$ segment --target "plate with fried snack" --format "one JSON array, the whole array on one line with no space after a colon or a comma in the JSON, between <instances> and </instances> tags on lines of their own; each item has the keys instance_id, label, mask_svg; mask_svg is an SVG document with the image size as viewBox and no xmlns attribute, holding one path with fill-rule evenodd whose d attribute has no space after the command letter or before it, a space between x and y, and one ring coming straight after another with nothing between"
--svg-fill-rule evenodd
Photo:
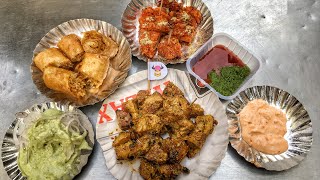
<instances>
[{"instance_id":1,"label":"plate with fried snack","mask_svg":"<svg viewBox=\"0 0 320 180\"><path fill-rule=\"evenodd\" d=\"M129 76L116 92L107 98L100 109L96 126L96 137L102 148L106 164L111 174L118 179L205 179L212 175L218 167L226 152L228 143L227 120L224 108L218 97L213 92L209 91L199 94L192 83L191 78L186 72L173 69L168 69L168 75L164 79L157 81L151 81L150 90L143 89L148 87L147 77L147 71L142 71L133 75Z\"/></svg>"},{"instance_id":2,"label":"plate with fried snack","mask_svg":"<svg viewBox=\"0 0 320 180\"><path fill-rule=\"evenodd\" d=\"M313 140L313 136L312 123L309 114L301 102L291 94L281 89L274 87L265 85L263 86L256 86L248 88L243 91L237 96L227 105L226 112L228 117L229 131L229 138L231 146L243 157L249 162L253 163L257 167L272 171L283 171L298 165L307 155L311 148Z\"/></svg>"},{"instance_id":3,"label":"plate with fried snack","mask_svg":"<svg viewBox=\"0 0 320 180\"><path fill-rule=\"evenodd\" d=\"M151 60L154 61L160 61L166 64L170 64L183 63L199 48L207 41L210 39L213 34L213 20L210 11L206 5L200 0L131 0L124 12L122 18L122 30L129 42L133 55L139 59L145 61Z\"/></svg>"},{"instance_id":4,"label":"plate with fried snack","mask_svg":"<svg viewBox=\"0 0 320 180\"><path fill-rule=\"evenodd\" d=\"M114 92L125 79L131 66L131 50L128 42L121 32L117 28L106 22L98 20L86 19L76 19L61 24L47 33L36 46L31 67L32 78L39 91L55 101L64 103L69 102L77 106L83 106L96 103L104 99Z\"/></svg>"},{"instance_id":5,"label":"plate with fried snack","mask_svg":"<svg viewBox=\"0 0 320 180\"><path fill-rule=\"evenodd\" d=\"M91 123L86 115L74 106L55 102L44 102L46 103L36 104L25 110L15 113L15 119L8 129L4 137L1 148L1 159L4 167L10 179L72 179L80 173L82 169L87 163L90 155L94 146L94 131Z\"/></svg>"}]
</instances>

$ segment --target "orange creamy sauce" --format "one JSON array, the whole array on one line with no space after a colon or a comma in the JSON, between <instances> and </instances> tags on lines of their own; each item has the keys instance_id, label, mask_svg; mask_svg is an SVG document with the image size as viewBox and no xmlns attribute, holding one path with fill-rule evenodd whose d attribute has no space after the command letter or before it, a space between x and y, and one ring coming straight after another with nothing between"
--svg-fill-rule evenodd
<instances>
[{"instance_id":1,"label":"orange creamy sauce","mask_svg":"<svg viewBox=\"0 0 320 180\"><path fill-rule=\"evenodd\" d=\"M243 109L239 114L240 119L241 131L243 140L247 142L250 146L259 151L266 154L270 154L274 155L284 153L288 148L288 142L283 138L286 133L286 121L287 123L286 115L280 110L276 108L271 106L265 101L261 99L257 99L249 102Z\"/></svg>"}]
</instances>

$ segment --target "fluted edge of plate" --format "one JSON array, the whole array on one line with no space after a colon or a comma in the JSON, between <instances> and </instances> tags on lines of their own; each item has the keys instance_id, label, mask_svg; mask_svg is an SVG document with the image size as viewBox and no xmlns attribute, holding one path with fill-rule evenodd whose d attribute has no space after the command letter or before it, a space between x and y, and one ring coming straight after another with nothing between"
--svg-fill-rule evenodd
<instances>
[{"instance_id":1,"label":"fluted edge of plate","mask_svg":"<svg viewBox=\"0 0 320 180\"><path fill-rule=\"evenodd\" d=\"M266 86L256 86L248 88L243 91L232 100L231 100L227 106L226 111L228 117L229 131L229 139L232 146L235 150L249 162L253 163L255 166L264 168L268 170L276 171L280 171L288 169L300 163L307 154L311 147L313 141L312 132L312 123L307 111L301 103L291 94L285 91L275 87L264 85ZM262 99L266 101L271 105L281 109L286 115L288 123L287 124L287 133L285 136L289 146L287 151L278 155L269 155L258 151L248 145L241 137L241 129L239 119L237 115L246 106L248 102L255 99Z\"/></svg>"},{"instance_id":2,"label":"fluted edge of plate","mask_svg":"<svg viewBox=\"0 0 320 180\"><path fill-rule=\"evenodd\" d=\"M33 56L32 61L30 68L32 79L38 90L47 97L57 102L64 103L70 103L74 105L79 107L88 105L92 105L103 100L115 91L119 86L126 78L131 67L132 63L131 49L129 43L125 37L122 32L112 25L106 22L100 20L88 19L76 19L65 22L50 30L40 41L36 46L33 52ZM62 37L72 33L82 37L82 33L91 30L96 30L103 34L112 38L119 45L119 49L118 53L110 62L111 67L119 72L118 76L113 80L113 84L110 88L106 89L102 89L100 95L94 95L90 96L87 100L83 101L79 101L70 96L63 93L52 90L46 87L42 78L43 73L40 70L35 64L33 60L36 55L42 51L48 48L57 47L57 44Z\"/></svg>"},{"instance_id":3,"label":"fluted edge of plate","mask_svg":"<svg viewBox=\"0 0 320 180\"><path fill-rule=\"evenodd\" d=\"M55 102L47 102L45 103L39 104L32 106L24 111L18 112L16 114L16 118L13 122L9 127L4 137L1 148L1 158L3 165L4 169L7 173L10 179L17 180L23 180L28 178L23 176L18 166L17 161L19 150L15 145L13 138L13 132L17 122L26 117L27 117L30 112L33 111L43 112L43 110L48 109L55 108L62 111L67 112L73 112L75 111L82 114L87 118L82 121L84 127L88 130L88 135L86 139L90 147L94 148L94 133L93 128L91 123L85 114L74 106L66 104L63 104ZM80 163L77 167L80 174L82 168L86 165L89 157L92 151L93 150L89 151L81 152L82 153L80 157Z\"/></svg>"},{"instance_id":4,"label":"fluted edge of plate","mask_svg":"<svg viewBox=\"0 0 320 180\"><path fill-rule=\"evenodd\" d=\"M197 28L197 33L195 37L193 42L187 47L186 46L182 47L183 57L176 59L170 61L160 57L156 54L152 61L159 61L165 64L175 64L182 63L186 62L188 58L206 42L212 37L214 29L213 24L214 24L212 16L210 11L206 5L202 0L183 0L185 1L178 0L178 2L182 2L184 6L192 6L200 10L203 19ZM122 30L125 37L126 37L130 44L132 55L137 57L137 58L146 62L149 61L147 57L140 54L140 48L138 35L139 29L139 22L138 20L141 14L141 10L147 7L155 7L157 4L157 0L131 0L127 6L122 16L121 20L122 26Z\"/></svg>"}]
</instances>

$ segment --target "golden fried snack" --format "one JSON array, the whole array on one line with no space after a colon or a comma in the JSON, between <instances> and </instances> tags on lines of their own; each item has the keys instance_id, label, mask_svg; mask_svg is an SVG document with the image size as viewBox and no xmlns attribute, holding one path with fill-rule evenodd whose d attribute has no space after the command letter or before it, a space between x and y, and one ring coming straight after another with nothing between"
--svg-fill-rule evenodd
<instances>
[{"instance_id":1,"label":"golden fried snack","mask_svg":"<svg viewBox=\"0 0 320 180\"><path fill-rule=\"evenodd\" d=\"M160 32L143 30L144 29L140 29L139 32L139 38L140 50L141 54L146 56L151 59L153 58L155 54L157 49L157 45L160 38L161 34Z\"/></svg>"},{"instance_id":2,"label":"golden fried snack","mask_svg":"<svg viewBox=\"0 0 320 180\"><path fill-rule=\"evenodd\" d=\"M190 105L190 117L195 118L195 117L204 115L204 110L199 104L193 103Z\"/></svg>"},{"instance_id":3,"label":"golden fried snack","mask_svg":"<svg viewBox=\"0 0 320 180\"><path fill-rule=\"evenodd\" d=\"M180 163L186 156L188 152L189 148L187 144L186 144L184 140L179 139L167 138L162 141L162 148L164 152L168 153L168 162L171 163Z\"/></svg>"},{"instance_id":4,"label":"golden fried snack","mask_svg":"<svg viewBox=\"0 0 320 180\"><path fill-rule=\"evenodd\" d=\"M82 57L85 52L84 51L79 38L77 35L73 34L69 34L69 35L62 37L60 41L59 41L57 45L61 51L65 53L68 58L73 62L78 62L82 60Z\"/></svg>"},{"instance_id":5,"label":"golden fried snack","mask_svg":"<svg viewBox=\"0 0 320 180\"><path fill-rule=\"evenodd\" d=\"M185 11L195 19L197 24L198 24L200 23L202 19L202 15L200 11L194 7L190 6L186 7L184 7L184 11Z\"/></svg>"},{"instance_id":6,"label":"golden fried snack","mask_svg":"<svg viewBox=\"0 0 320 180\"><path fill-rule=\"evenodd\" d=\"M151 31L155 31L159 32L168 33L170 30L169 21L169 16L164 9L148 7L142 10L142 13L139 19L140 29L143 29Z\"/></svg>"},{"instance_id":7,"label":"golden fried snack","mask_svg":"<svg viewBox=\"0 0 320 180\"><path fill-rule=\"evenodd\" d=\"M59 49L55 48L49 48L41 52L34 58L34 62L37 67L42 71L44 71L45 68L49 66L52 66L64 68L68 69L72 67L73 65L71 61L66 57L64 55Z\"/></svg>"},{"instance_id":8,"label":"golden fried snack","mask_svg":"<svg viewBox=\"0 0 320 180\"><path fill-rule=\"evenodd\" d=\"M67 70L60 68L50 66L46 68L45 67L43 74L43 79L46 86L51 89L70 95L79 99L83 98L86 96L85 85L86 85L83 77L77 73Z\"/></svg>"},{"instance_id":9,"label":"golden fried snack","mask_svg":"<svg viewBox=\"0 0 320 180\"><path fill-rule=\"evenodd\" d=\"M191 43L193 40L196 34L196 27L192 26L193 25L189 25L186 23L176 23L175 25L174 23L173 31L172 35L177 37L179 40L187 43Z\"/></svg>"},{"instance_id":10,"label":"golden fried snack","mask_svg":"<svg viewBox=\"0 0 320 180\"><path fill-rule=\"evenodd\" d=\"M146 98L141 106L141 113L144 114L153 114L159 110L162 106L163 102L163 98L162 98L161 94L156 91L150 96L146 97Z\"/></svg>"},{"instance_id":11,"label":"golden fried snack","mask_svg":"<svg viewBox=\"0 0 320 180\"><path fill-rule=\"evenodd\" d=\"M154 180L157 172L157 169L155 165L143 159L142 159L140 163L139 170L140 175L146 180Z\"/></svg>"},{"instance_id":12,"label":"golden fried snack","mask_svg":"<svg viewBox=\"0 0 320 180\"><path fill-rule=\"evenodd\" d=\"M137 139L134 147L132 151L132 153L134 156L135 157L140 157L145 155L150 149L155 142L156 141L156 137L152 135L148 134L146 134L141 137Z\"/></svg>"},{"instance_id":13,"label":"golden fried snack","mask_svg":"<svg viewBox=\"0 0 320 180\"><path fill-rule=\"evenodd\" d=\"M181 57L182 55L181 45L176 37L172 36L171 36L169 40L169 35L163 37L160 42L158 46L158 52L160 56L168 60L170 60Z\"/></svg>"},{"instance_id":14,"label":"golden fried snack","mask_svg":"<svg viewBox=\"0 0 320 180\"><path fill-rule=\"evenodd\" d=\"M98 92L99 88L104 80L107 74L109 66L109 58L105 56L99 55L100 54L85 53L83 59L76 67L76 71L80 73L84 76L88 78L89 92L94 94Z\"/></svg>"},{"instance_id":15,"label":"golden fried snack","mask_svg":"<svg viewBox=\"0 0 320 180\"><path fill-rule=\"evenodd\" d=\"M135 99L139 107L140 106L144 103L144 102L146 98L150 96L150 92L147 90L140 90L140 92L139 90Z\"/></svg>"},{"instance_id":16,"label":"golden fried snack","mask_svg":"<svg viewBox=\"0 0 320 180\"><path fill-rule=\"evenodd\" d=\"M161 1L162 3L162 7L169 9L169 11L178 11L182 9L183 8L182 3L179 3L174 0L158 0L158 1L157 5L160 6L161 6Z\"/></svg>"},{"instance_id":17,"label":"golden fried snack","mask_svg":"<svg viewBox=\"0 0 320 180\"><path fill-rule=\"evenodd\" d=\"M134 142L130 140L130 141L127 142L114 147L116 154L118 160L133 160L134 158L133 150L134 148Z\"/></svg>"},{"instance_id":18,"label":"golden fried snack","mask_svg":"<svg viewBox=\"0 0 320 180\"><path fill-rule=\"evenodd\" d=\"M190 111L189 106L189 102L182 96L177 96L173 97L169 97L164 100L163 105L164 112L163 116L174 116L175 118L175 120L173 121L181 120L186 118L187 120L189 117Z\"/></svg>"},{"instance_id":19,"label":"golden fried snack","mask_svg":"<svg viewBox=\"0 0 320 180\"><path fill-rule=\"evenodd\" d=\"M117 136L116 136L114 140L112 145L114 146L112 147L118 146L127 142L131 140L131 133L129 132L122 132Z\"/></svg>"},{"instance_id":20,"label":"golden fried snack","mask_svg":"<svg viewBox=\"0 0 320 180\"><path fill-rule=\"evenodd\" d=\"M137 122L139 117L140 117L139 114L138 107L135 101L133 100L130 100L126 101L126 102L122 104L122 106L124 110L125 111L131 114L133 123Z\"/></svg>"},{"instance_id":21,"label":"golden fried snack","mask_svg":"<svg viewBox=\"0 0 320 180\"><path fill-rule=\"evenodd\" d=\"M166 86L163 92L163 96L164 98L169 97L180 96L184 96L184 93L175 85L171 82L169 82Z\"/></svg>"},{"instance_id":22,"label":"golden fried snack","mask_svg":"<svg viewBox=\"0 0 320 180\"><path fill-rule=\"evenodd\" d=\"M193 157L199 152L203 145L207 137L207 136L211 134L214 128L218 123L211 115L205 115L201 116L198 116L196 119L196 126L194 130L187 138L187 142L190 148L188 153L188 157L191 158Z\"/></svg>"},{"instance_id":23,"label":"golden fried snack","mask_svg":"<svg viewBox=\"0 0 320 180\"><path fill-rule=\"evenodd\" d=\"M145 133L154 134L159 134L161 131L163 127L163 125L160 118L157 116L153 114L145 114L147 115L143 115L137 122L133 122L135 123L133 129L134 127L134 131L140 135L147 134Z\"/></svg>"},{"instance_id":24,"label":"golden fried snack","mask_svg":"<svg viewBox=\"0 0 320 180\"><path fill-rule=\"evenodd\" d=\"M185 139L194 128L195 126L191 120L187 119L182 119L182 120L175 122L174 122L168 125L171 127L171 132L170 136L174 138L178 138Z\"/></svg>"},{"instance_id":25,"label":"golden fried snack","mask_svg":"<svg viewBox=\"0 0 320 180\"><path fill-rule=\"evenodd\" d=\"M158 164L162 164L166 162L168 160L168 156L167 152L166 152L160 148L162 147L157 143L155 144L154 144L145 156L145 158L149 161L151 161Z\"/></svg>"},{"instance_id":26,"label":"golden fried snack","mask_svg":"<svg viewBox=\"0 0 320 180\"><path fill-rule=\"evenodd\" d=\"M81 41L84 51L88 53L100 54L106 56L110 56L108 57L112 58L117 54L119 47L117 43L109 37L106 36L94 30L90 31L85 32L83 37Z\"/></svg>"},{"instance_id":27,"label":"golden fried snack","mask_svg":"<svg viewBox=\"0 0 320 180\"><path fill-rule=\"evenodd\" d=\"M162 179L173 179L177 177L177 176L183 172L184 173L189 173L189 170L185 167L184 167L178 163L174 163L176 164L168 164L160 165L158 168L159 175L160 173L164 178Z\"/></svg>"}]
</instances>

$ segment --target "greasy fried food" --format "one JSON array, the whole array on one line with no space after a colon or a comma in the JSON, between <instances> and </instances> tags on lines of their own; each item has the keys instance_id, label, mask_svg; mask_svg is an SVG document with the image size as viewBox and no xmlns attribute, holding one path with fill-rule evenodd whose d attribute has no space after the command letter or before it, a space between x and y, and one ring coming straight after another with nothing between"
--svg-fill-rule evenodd
<instances>
[{"instance_id":1,"label":"greasy fried food","mask_svg":"<svg viewBox=\"0 0 320 180\"><path fill-rule=\"evenodd\" d=\"M46 67L51 66L69 69L73 66L72 62L66 57L64 55L59 49L55 48L49 48L41 52L34 58L34 62L37 67L43 72Z\"/></svg>"},{"instance_id":2,"label":"greasy fried food","mask_svg":"<svg viewBox=\"0 0 320 180\"><path fill-rule=\"evenodd\" d=\"M169 22L168 23L169 16L165 11L164 9L148 7L144 9L143 8L141 16L139 19L140 29L143 29L151 31L155 31L164 33L168 33L170 31Z\"/></svg>"},{"instance_id":3,"label":"greasy fried food","mask_svg":"<svg viewBox=\"0 0 320 180\"><path fill-rule=\"evenodd\" d=\"M140 157L145 155L150 149L155 142L156 141L156 137L152 135L148 134L146 134L136 140L136 145L135 143L134 149L132 153L133 153L135 157Z\"/></svg>"},{"instance_id":4,"label":"greasy fried food","mask_svg":"<svg viewBox=\"0 0 320 180\"><path fill-rule=\"evenodd\" d=\"M184 96L183 92L175 85L171 82L169 82L165 88L163 92L163 96L164 98L169 97L180 96Z\"/></svg>"},{"instance_id":5,"label":"greasy fried food","mask_svg":"<svg viewBox=\"0 0 320 180\"><path fill-rule=\"evenodd\" d=\"M163 151L168 153L168 162L171 163L178 163L182 161L186 156L188 152L189 148L185 141L181 139L167 138L162 141L162 147Z\"/></svg>"},{"instance_id":6,"label":"greasy fried food","mask_svg":"<svg viewBox=\"0 0 320 180\"><path fill-rule=\"evenodd\" d=\"M144 102L146 98L150 95L150 92L147 90L142 90L138 91L137 95L135 99L136 99L138 105L141 106Z\"/></svg>"},{"instance_id":7,"label":"greasy fried food","mask_svg":"<svg viewBox=\"0 0 320 180\"><path fill-rule=\"evenodd\" d=\"M142 160L140 163L139 172L142 177L147 180L153 180L157 172L156 166L155 166L147 161L146 160Z\"/></svg>"},{"instance_id":8,"label":"greasy fried food","mask_svg":"<svg viewBox=\"0 0 320 180\"><path fill-rule=\"evenodd\" d=\"M141 112L144 114L153 114L159 110L162 107L163 103L163 99L161 95L161 94L156 91L150 96L146 97L142 105L141 106Z\"/></svg>"},{"instance_id":9,"label":"greasy fried food","mask_svg":"<svg viewBox=\"0 0 320 180\"><path fill-rule=\"evenodd\" d=\"M133 124L131 116L129 113L121 110L116 110L116 117L118 121L119 126L121 130L126 130L130 129Z\"/></svg>"},{"instance_id":10,"label":"greasy fried food","mask_svg":"<svg viewBox=\"0 0 320 180\"><path fill-rule=\"evenodd\" d=\"M194 128L195 126L191 120L187 119L182 119L182 120L175 122L174 122L168 125L171 127L171 137L185 139L188 135Z\"/></svg>"},{"instance_id":11,"label":"greasy fried food","mask_svg":"<svg viewBox=\"0 0 320 180\"><path fill-rule=\"evenodd\" d=\"M118 53L118 44L109 37L105 36L98 32L93 30L93 31L84 32L84 36L81 40L76 34L70 34L62 37L60 41L57 44L58 48L49 48L41 52L33 58L34 63L43 73L42 78L45 85L49 88L62 93L75 100L82 103L92 96L100 96L104 95L105 91L110 89L119 72L110 67L110 59ZM108 76L111 78L106 78Z\"/></svg>"},{"instance_id":12,"label":"greasy fried food","mask_svg":"<svg viewBox=\"0 0 320 180\"><path fill-rule=\"evenodd\" d=\"M157 50L158 50L159 55L169 61L178 58L182 58L182 48L180 42L184 42L185 44L189 44L193 41L196 34L196 30L202 19L202 15L200 11L194 7L191 6L183 7L182 3L179 3L174 0L158 0L157 7L156 8L150 7L143 9L140 17L139 18L139 36L140 50L141 54L151 59L155 56ZM159 32L154 36L153 40L150 39L151 35L144 35L145 31L151 33ZM159 40L161 34L164 36L159 43ZM169 37L170 31L172 31L172 36Z\"/></svg>"},{"instance_id":13,"label":"greasy fried food","mask_svg":"<svg viewBox=\"0 0 320 180\"><path fill-rule=\"evenodd\" d=\"M73 62L78 62L82 60L82 57L84 53L85 53L81 44L81 42L78 36L74 34L69 34L69 35L62 37L60 41L59 41L57 45L61 51L63 51L69 59Z\"/></svg>"},{"instance_id":14,"label":"greasy fried food","mask_svg":"<svg viewBox=\"0 0 320 180\"><path fill-rule=\"evenodd\" d=\"M77 73L67 70L60 68L50 66L46 68L45 67L43 74L43 79L46 86L51 89L65 93L78 99L80 99L84 98L86 94L85 89L85 85L86 85L83 77Z\"/></svg>"},{"instance_id":15,"label":"greasy fried food","mask_svg":"<svg viewBox=\"0 0 320 180\"><path fill-rule=\"evenodd\" d=\"M126 101L126 102L122 104L124 111L128 112L128 114L129 112L132 118L134 124L136 120L137 121L140 116L139 115L138 107L135 101L133 100L130 100Z\"/></svg>"},{"instance_id":16,"label":"greasy fried food","mask_svg":"<svg viewBox=\"0 0 320 180\"><path fill-rule=\"evenodd\" d=\"M168 60L170 60L181 57L182 56L181 45L176 37L172 36L171 36L169 40L169 35L163 37L160 42L158 46L158 52L160 56Z\"/></svg>"},{"instance_id":17,"label":"greasy fried food","mask_svg":"<svg viewBox=\"0 0 320 180\"><path fill-rule=\"evenodd\" d=\"M172 179L182 173L189 173L188 169L179 164L187 157L191 158L201 151L206 139L212 132L218 122L210 115L204 115L204 109L198 104L192 103L191 105L184 96L183 92L173 83L169 82L166 86L162 95L156 91L150 95L150 92L145 90L139 91L134 99L129 100L122 104L123 111L119 110L116 111L118 122L121 129L125 131L120 133L113 142L113 146L116 152L117 158L121 160L131 160L137 157L141 159L139 170L140 175L145 179L155 180ZM170 137L163 139L162 137L167 133ZM132 122L129 120L132 115ZM195 117L195 122L192 121Z\"/></svg>"},{"instance_id":18,"label":"greasy fried food","mask_svg":"<svg viewBox=\"0 0 320 180\"><path fill-rule=\"evenodd\" d=\"M188 155L189 158L194 157L194 155L198 153L202 147L207 137L207 136L211 134L214 128L217 124L218 122L210 115L204 115L202 116L198 116L196 119L196 125L192 133L188 136L186 140L190 148Z\"/></svg>"},{"instance_id":19,"label":"greasy fried food","mask_svg":"<svg viewBox=\"0 0 320 180\"><path fill-rule=\"evenodd\" d=\"M116 136L114 140L112 145L115 146L117 146L125 143L131 140L131 133L129 132L122 132L117 136Z\"/></svg>"},{"instance_id":20,"label":"greasy fried food","mask_svg":"<svg viewBox=\"0 0 320 180\"><path fill-rule=\"evenodd\" d=\"M109 37L102 34L94 30L90 31L85 32L81 42L83 47L84 51L88 53L100 54L106 56L110 56L108 57L113 58L118 52L119 47L117 43L114 40Z\"/></svg>"},{"instance_id":21,"label":"greasy fried food","mask_svg":"<svg viewBox=\"0 0 320 180\"><path fill-rule=\"evenodd\" d=\"M140 51L142 55L144 55L151 59L153 58L156 53L158 41L159 41L161 34L160 32L152 31L151 31L140 29L139 34Z\"/></svg>"},{"instance_id":22,"label":"greasy fried food","mask_svg":"<svg viewBox=\"0 0 320 180\"><path fill-rule=\"evenodd\" d=\"M85 53L83 59L76 67L76 71L80 73L84 76L88 78L89 92L93 93L97 93L98 90L107 74L109 66L109 58L105 56L99 55L100 54Z\"/></svg>"},{"instance_id":23,"label":"greasy fried food","mask_svg":"<svg viewBox=\"0 0 320 180\"><path fill-rule=\"evenodd\" d=\"M196 27L192 26L193 25L189 25L186 23L176 23L178 24L174 24L173 31L172 35L178 37L179 40L187 43L191 43L193 40L196 34Z\"/></svg>"},{"instance_id":24,"label":"greasy fried food","mask_svg":"<svg viewBox=\"0 0 320 180\"><path fill-rule=\"evenodd\" d=\"M161 121L160 117L157 116L153 114L145 114L136 122L134 122L134 127L133 127L135 132L141 135L144 134L148 133L153 134L158 134L160 133L162 128L163 128L163 125Z\"/></svg>"},{"instance_id":25,"label":"greasy fried food","mask_svg":"<svg viewBox=\"0 0 320 180\"><path fill-rule=\"evenodd\" d=\"M190 115L192 118L196 118L195 117L204 115L204 110L199 104L193 103L190 105Z\"/></svg>"},{"instance_id":26,"label":"greasy fried food","mask_svg":"<svg viewBox=\"0 0 320 180\"><path fill-rule=\"evenodd\" d=\"M119 160L130 160L134 159L133 150L134 146L134 142L130 140L130 141L127 142L123 144L117 145L119 146L114 146L118 161Z\"/></svg>"},{"instance_id":27,"label":"greasy fried food","mask_svg":"<svg viewBox=\"0 0 320 180\"><path fill-rule=\"evenodd\" d=\"M165 163L168 159L168 153L161 149L161 146L157 143L155 144L154 144L148 152L145 157L148 161L151 161L157 164L161 164Z\"/></svg>"},{"instance_id":28,"label":"greasy fried food","mask_svg":"<svg viewBox=\"0 0 320 180\"><path fill-rule=\"evenodd\" d=\"M184 167L178 163L174 163L176 164L168 164L160 165L158 169L158 171L164 178L165 179L173 179L177 177L177 176L183 172L185 173L189 173L189 170L185 167Z\"/></svg>"}]
</instances>

